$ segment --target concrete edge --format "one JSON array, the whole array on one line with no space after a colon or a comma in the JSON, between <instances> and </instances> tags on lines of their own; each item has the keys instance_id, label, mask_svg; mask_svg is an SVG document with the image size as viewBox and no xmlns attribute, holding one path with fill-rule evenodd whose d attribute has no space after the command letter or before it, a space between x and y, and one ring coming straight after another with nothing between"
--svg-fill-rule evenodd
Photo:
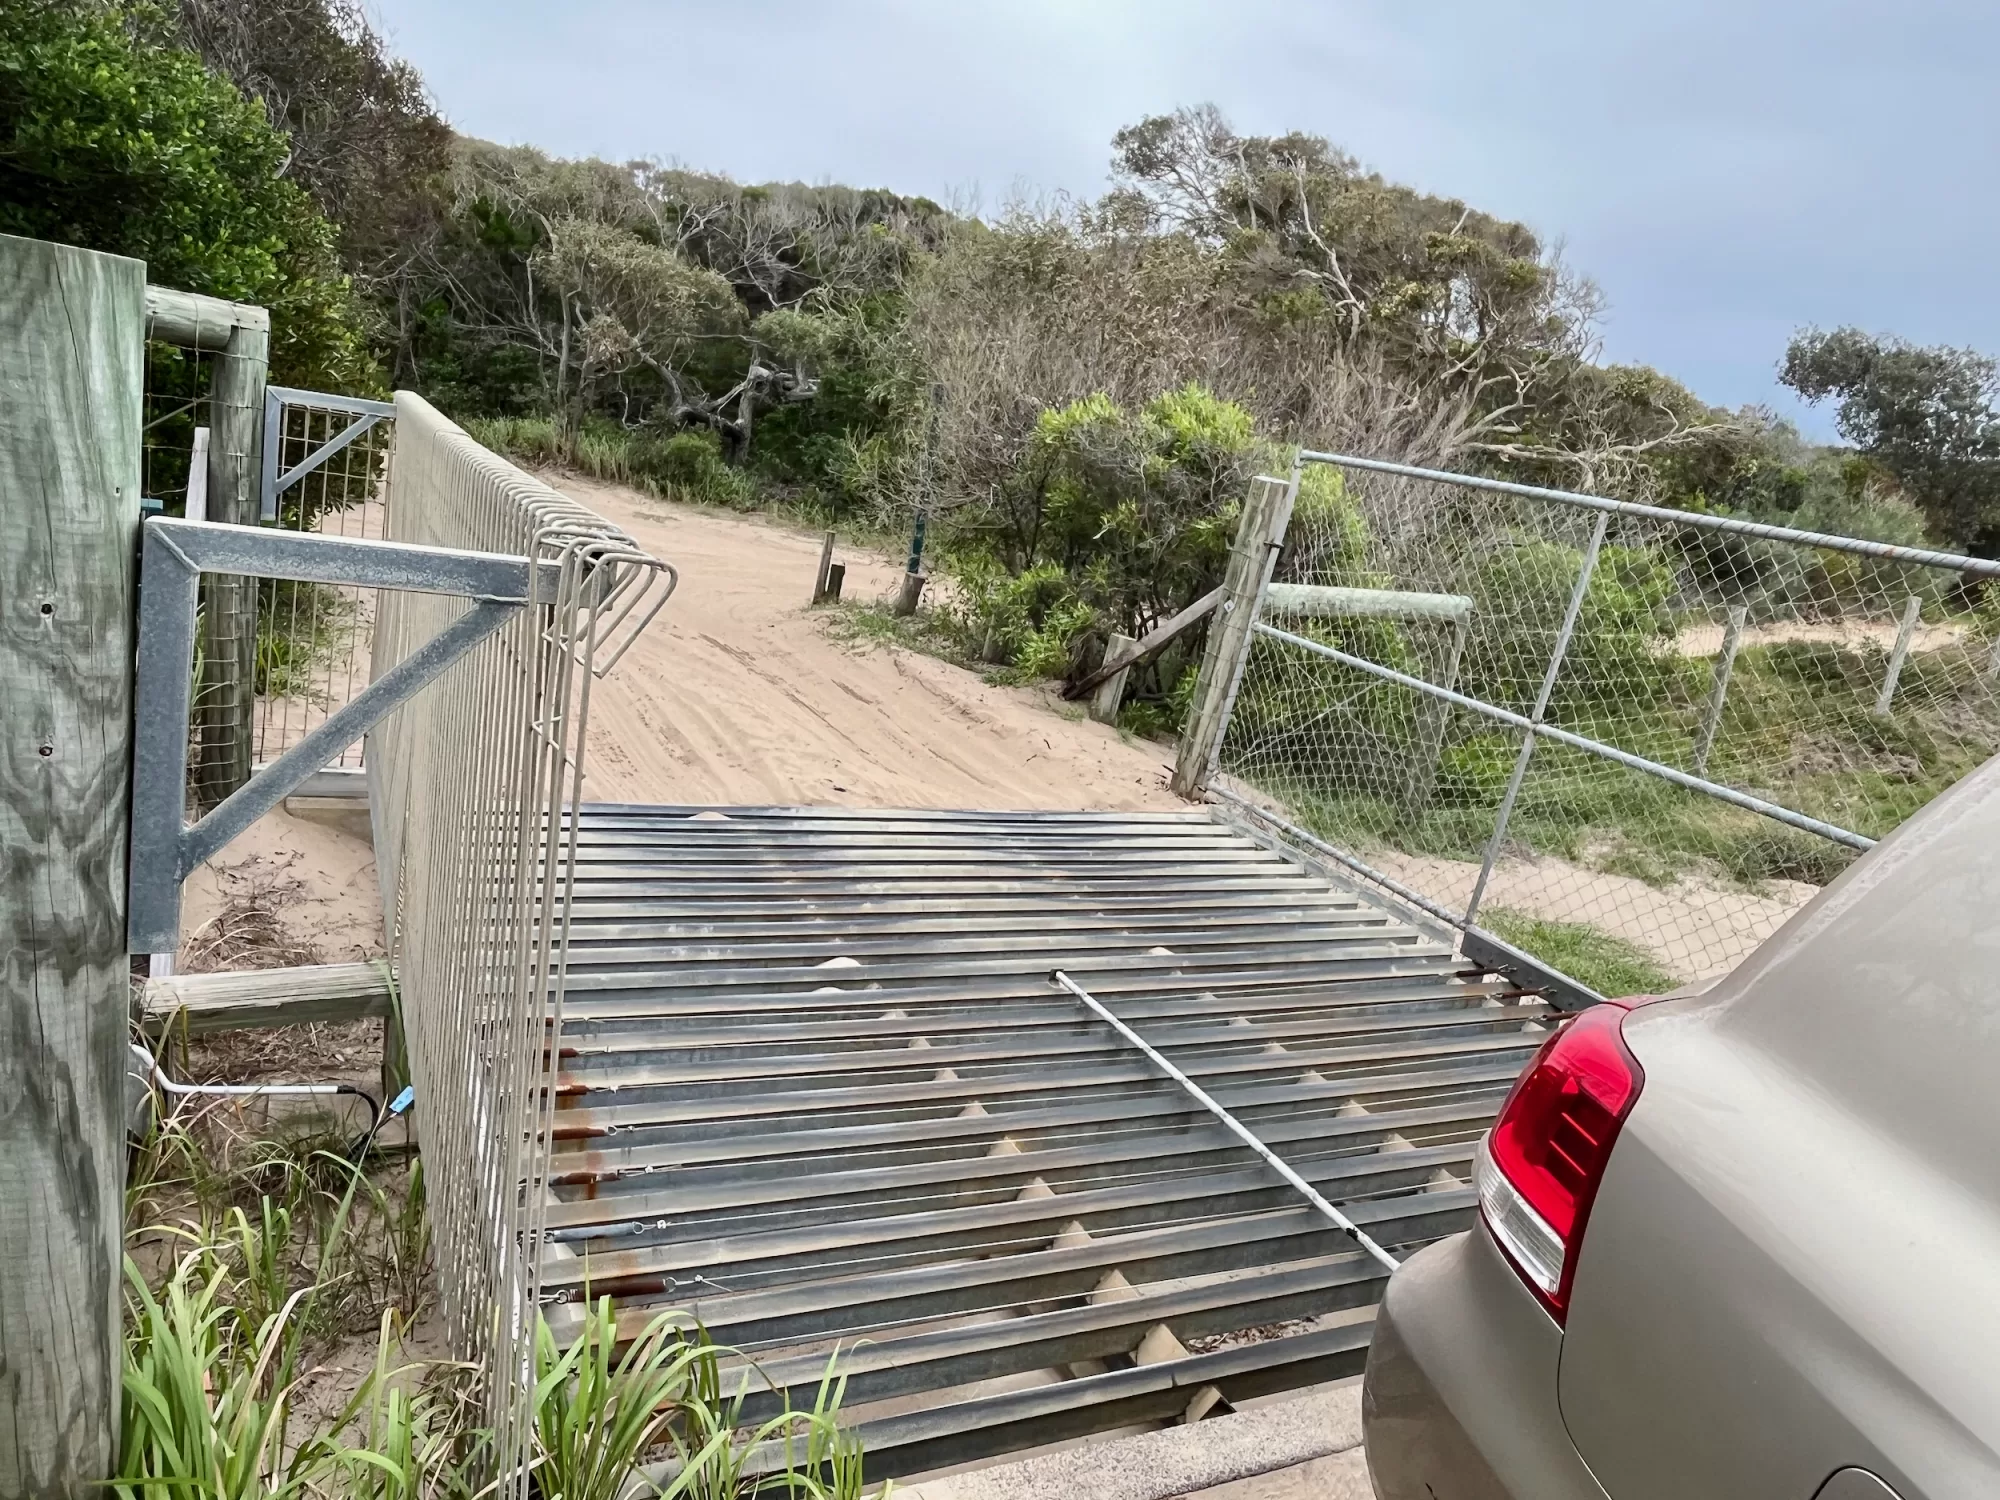
<instances>
[{"instance_id":1,"label":"concrete edge","mask_svg":"<svg viewBox=\"0 0 2000 1500\"><path fill-rule=\"evenodd\" d=\"M1299 1396L1185 1426L1078 1446L1007 1464L894 1487L891 1500L1023 1500L1058 1495L1068 1500L1164 1500L1347 1451L1361 1445L1361 1383L1355 1378Z\"/></svg>"}]
</instances>

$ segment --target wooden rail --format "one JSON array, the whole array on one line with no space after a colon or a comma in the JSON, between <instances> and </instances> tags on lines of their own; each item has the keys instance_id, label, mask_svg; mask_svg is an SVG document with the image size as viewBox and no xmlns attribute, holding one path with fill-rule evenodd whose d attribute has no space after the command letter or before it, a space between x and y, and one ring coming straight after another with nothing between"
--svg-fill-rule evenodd
<instances>
[{"instance_id":1,"label":"wooden rail","mask_svg":"<svg viewBox=\"0 0 2000 1500\"><path fill-rule=\"evenodd\" d=\"M142 1007L147 1027L183 1028L193 1035L242 1028L388 1017L393 1011L391 971L384 962L363 962L259 970L185 974L147 980Z\"/></svg>"},{"instance_id":2,"label":"wooden rail","mask_svg":"<svg viewBox=\"0 0 2000 1500\"><path fill-rule=\"evenodd\" d=\"M1225 593L1224 587L1218 586L1143 636L1126 651L1108 650L1105 661L1098 669L1064 688L1061 697L1070 700L1080 699L1098 686L1156 653L1214 610L1221 602Z\"/></svg>"}]
</instances>

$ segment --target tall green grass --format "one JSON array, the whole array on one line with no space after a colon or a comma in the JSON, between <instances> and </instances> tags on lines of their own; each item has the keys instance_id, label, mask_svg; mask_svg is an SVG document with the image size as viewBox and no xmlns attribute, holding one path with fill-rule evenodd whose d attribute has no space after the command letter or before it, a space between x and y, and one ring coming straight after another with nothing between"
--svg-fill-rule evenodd
<instances>
[{"instance_id":1,"label":"tall green grass","mask_svg":"<svg viewBox=\"0 0 2000 1500\"><path fill-rule=\"evenodd\" d=\"M222 1134L214 1116L170 1116L140 1150L127 1203L133 1252L128 1258L120 1469L109 1487L118 1500L470 1500L492 1494L490 1435L479 1426L479 1383L505 1374L403 1356L405 1337L431 1299L431 1261L419 1163L405 1172L363 1170L323 1127L245 1138ZM659 1493L694 1500L859 1500L863 1454L837 1420L843 1382L831 1362L812 1409L746 1423L743 1401L762 1386L752 1365L713 1343L686 1314L661 1313L636 1337L622 1336L609 1298L596 1302L566 1349L543 1321L537 1329L530 1487L539 1500L616 1500ZM344 1399L328 1410L321 1361L372 1331L376 1356ZM641 1477L647 1466L665 1475L658 1487Z\"/></svg>"}]
</instances>

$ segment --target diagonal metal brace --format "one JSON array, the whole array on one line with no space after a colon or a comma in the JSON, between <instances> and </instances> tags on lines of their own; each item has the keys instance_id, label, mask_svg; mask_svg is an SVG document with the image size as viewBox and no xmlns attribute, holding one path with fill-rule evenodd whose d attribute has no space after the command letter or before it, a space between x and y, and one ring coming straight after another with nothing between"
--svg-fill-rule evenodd
<instances>
[{"instance_id":1,"label":"diagonal metal brace","mask_svg":"<svg viewBox=\"0 0 2000 1500\"><path fill-rule=\"evenodd\" d=\"M375 413L364 413L356 418L339 433L310 453L299 463L276 479L274 493L282 493L305 475L321 467L330 459L383 419Z\"/></svg>"},{"instance_id":2,"label":"diagonal metal brace","mask_svg":"<svg viewBox=\"0 0 2000 1500\"><path fill-rule=\"evenodd\" d=\"M127 949L133 952L169 952L178 945L181 885L189 873L525 606L554 599L561 566L507 555L154 518L143 529L137 662ZM190 666L194 652L199 577L204 571L459 595L474 600L470 610L384 675L192 826L185 824Z\"/></svg>"},{"instance_id":3,"label":"diagonal metal brace","mask_svg":"<svg viewBox=\"0 0 2000 1500\"><path fill-rule=\"evenodd\" d=\"M260 518L267 522L277 519L281 492L321 465L380 421L395 419L396 411L393 403L278 386L266 387L260 486ZM279 464L284 411L289 407L354 415L355 419L339 435L304 457L296 466L280 477Z\"/></svg>"}]
</instances>

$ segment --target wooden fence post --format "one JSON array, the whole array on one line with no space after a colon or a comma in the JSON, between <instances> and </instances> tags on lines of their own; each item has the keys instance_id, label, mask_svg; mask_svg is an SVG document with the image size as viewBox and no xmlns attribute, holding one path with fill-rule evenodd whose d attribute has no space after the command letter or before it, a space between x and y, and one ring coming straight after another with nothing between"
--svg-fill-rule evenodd
<instances>
[{"instance_id":1,"label":"wooden fence post","mask_svg":"<svg viewBox=\"0 0 2000 1500\"><path fill-rule=\"evenodd\" d=\"M833 559L837 533L830 529L825 536L817 569L811 602L815 607L827 601L830 572L833 566Z\"/></svg>"},{"instance_id":2,"label":"wooden fence post","mask_svg":"<svg viewBox=\"0 0 2000 1500\"><path fill-rule=\"evenodd\" d=\"M203 671L198 714L202 746L195 782L204 806L216 805L249 780L253 765L255 644L259 583L253 578L211 574L203 580ZM233 323L212 370L210 392L207 519L221 522L256 525L260 517L261 457L269 336L267 316Z\"/></svg>"},{"instance_id":3,"label":"wooden fence post","mask_svg":"<svg viewBox=\"0 0 2000 1500\"><path fill-rule=\"evenodd\" d=\"M0 618L0 1126L0 1496L94 1496L113 1470L119 1407L126 1030L131 1000L125 926L136 554L141 478L145 265L135 260L2 235L0 241Z\"/></svg>"},{"instance_id":4,"label":"wooden fence post","mask_svg":"<svg viewBox=\"0 0 2000 1500\"><path fill-rule=\"evenodd\" d=\"M1213 771L1251 645L1256 611L1286 533L1297 485L1296 475L1289 481L1262 476L1252 481L1224 576L1224 595L1211 628L1189 716L1180 741L1172 787L1183 799L1198 800Z\"/></svg>"},{"instance_id":5,"label":"wooden fence post","mask_svg":"<svg viewBox=\"0 0 2000 1500\"><path fill-rule=\"evenodd\" d=\"M1102 723L1115 725L1131 669L1129 665L1115 671L1098 685L1088 713L1092 719ZM1109 637L1105 650L1105 661L1110 662L1130 651L1137 643L1133 638L1114 632Z\"/></svg>"}]
</instances>

